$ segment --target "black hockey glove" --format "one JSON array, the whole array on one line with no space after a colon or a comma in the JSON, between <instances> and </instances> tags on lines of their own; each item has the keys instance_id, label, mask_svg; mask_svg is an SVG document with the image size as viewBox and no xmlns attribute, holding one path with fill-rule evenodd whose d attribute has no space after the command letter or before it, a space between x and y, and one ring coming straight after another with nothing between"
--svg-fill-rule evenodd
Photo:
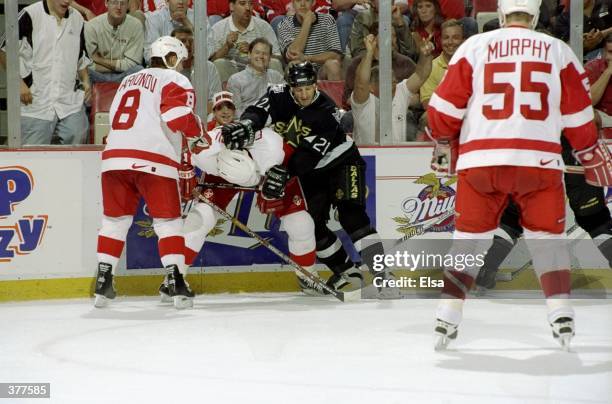
<instances>
[{"instance_id":1,"label":"black hockey glove","mask_svg":"<svg viewBox=\"0 0 612 404\"><path fill-rule=\"evenodd\" d=\"M252 126L252 122L249 120L243 120L223 125L221 131L224 144L227 148L231 150L243 149L253 145L255 138L255 132Z\"/></svg>"},{"instance_id":2,"label":"black hockey glove","mask_svg":"<svg viewBox=\"0 0 612 404\"><path fill-rule=\"evenodd\" d=\"M274 199L279 199L283 197L285 193L285 187L290 177L287 169L280 165L276 165L268 169L261 187L261 193L264 198L269 200Z\"/></svg>"}]
</instances>

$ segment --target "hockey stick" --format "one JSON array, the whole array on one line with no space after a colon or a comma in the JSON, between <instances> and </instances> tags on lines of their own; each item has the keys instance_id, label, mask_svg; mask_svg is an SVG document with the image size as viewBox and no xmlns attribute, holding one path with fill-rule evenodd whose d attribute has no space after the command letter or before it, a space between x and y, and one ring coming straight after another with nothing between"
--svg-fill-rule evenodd
<instances>
[{"instance_id":1,"label":"hockey stick","mask_svg":"<svg viewBox=\"0 0 612 404\"><path fill-rule=\"evenodd\" d=\"M358 300L361 290L346 293L337 291L331 288L318 277L308 271L292 259L256 233L236 218L218 206L207 198L196 188L193 193L196 198L205 203L222 216L233 223L237 227L242 230L250 236L254 238L280 258L282 259L300 273L309 286L321 293L327 292L335 297L342 302L354 300Z\"/></svg>"},{"instance_id":2,"label":"hockey stick","mask_svg":"<svg viewBox=\"0 0 612 404\"><path fill-rule=\"evenodd\" d=\"M197 187L204 188L209 188L224 189L242 191L260 191L260 186L245 187L247 186L239 186L234 184L228 183L208 183L204 182L198 184Z\"/></svg>"}]
</instances>

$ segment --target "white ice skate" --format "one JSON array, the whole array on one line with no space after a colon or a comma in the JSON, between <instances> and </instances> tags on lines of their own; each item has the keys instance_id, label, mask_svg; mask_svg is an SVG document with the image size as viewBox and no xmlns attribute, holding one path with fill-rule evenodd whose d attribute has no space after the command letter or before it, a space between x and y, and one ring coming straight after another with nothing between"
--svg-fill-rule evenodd
<instances>
[{"instance_id":1,"label":"white ice skate","mask_svg":"<svg viewBox=\"0 0 612 404\"><path fill-rule=\"evenodd\" d=\"M439 319L437 319L435 328L434 332L436 339L435 343L434 348L437 351L445 350L451 341L456 339L458 332L458 326Z\"/></svg>"},{"instance_id":2,"label":"white ice skate","mask_svg":"<svg viewBox=\"0 0 612 404\"><path fill-rule=\"evenodd\" d=\"M561 317L556 320L550 324L552 329L552 333L554 338L561 346L564 351L569 351L572 337L575 335L574 322L573 318L567 317Z\"/></svg>"}]
</instances>

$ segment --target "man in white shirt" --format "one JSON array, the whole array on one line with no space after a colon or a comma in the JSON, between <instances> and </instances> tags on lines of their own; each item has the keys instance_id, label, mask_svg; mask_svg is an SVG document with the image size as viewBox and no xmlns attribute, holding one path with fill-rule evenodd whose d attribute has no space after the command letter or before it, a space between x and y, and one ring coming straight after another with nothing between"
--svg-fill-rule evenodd
<instances>
[{"instance_id":1,"label":"man in white shirt","mask_svg":"<svg viewBox=\"0 0 612 404\"><path fill-rule=\"evenodd\" d=\"M244 69L248 63L248 52L249 44L255 39L261 37L266 38L272 45L272 58L270 62L270 67L282 73L283 71L278 41L272 27L265 21L257 17L252 16L253 5L251 0L229 0L231 15L212 26L212 51L209 58L216 66L222 82L226 82L232 74Z\"/></svg>"},{"instance_id":2,"label":"man in white shirt","mask_svg":"<svg viewBox=\"0 0 612 404\"><path fill-rule=\"evenodd\" d=\"M380 139L378 129L379 123L378 91L379 76L378 67L372 68L372 62L378 47L376 35L370 34L364 40L366 52L356 71L354 89L350 99L354 123L353 136L356 144L380 144ZM407 141L406 136L406 115L412 94L418 94L419 89L431 72L433 46L429 41L423 47L414 73L408 78L398 84L394 76L392 83L393 98L392 111L392 144Z\"/></svg>"},{"instance_id":3,"label":"man in white shirt","mask_svg":"<svg viewBox=\"0 0 612 404\"><path fill-rule=\"evenodd\" d=\"M21 83L20 98L22 103L21 114L22 140L24 144L50 144L53 134L57 135L61 144L84 144L89 125L82 102L90 97L90 83L87 68L91 62L86 55L83 30L84 20L78 11L70 7L72 1L58 0L42 0L23 9L19 16L19 48ZM4 68L6 55L3 49L0 54L0 65ZM0 47L4 49L4 43Z\"/></svg>"}]
</instances>

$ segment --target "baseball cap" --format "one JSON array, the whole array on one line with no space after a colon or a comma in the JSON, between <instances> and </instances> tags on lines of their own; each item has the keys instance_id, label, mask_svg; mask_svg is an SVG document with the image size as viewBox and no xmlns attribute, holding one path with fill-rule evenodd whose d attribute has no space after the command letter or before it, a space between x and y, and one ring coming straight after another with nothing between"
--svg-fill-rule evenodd
<instances>
[{"instance_id":1,"label":"baseball cap","mask_svg":"<svg viewBox=\"0 0 612 404\"><path fill-rule=\"evenodd\" d=\"M215 93L213 96L213 109L215 109L219 106L224 103L228 103L232 105L231 106L235 108L235 105L232 98L233 96L234 95L230 92L226 91L222 91Z\"/></svg>"}]
</instances>

